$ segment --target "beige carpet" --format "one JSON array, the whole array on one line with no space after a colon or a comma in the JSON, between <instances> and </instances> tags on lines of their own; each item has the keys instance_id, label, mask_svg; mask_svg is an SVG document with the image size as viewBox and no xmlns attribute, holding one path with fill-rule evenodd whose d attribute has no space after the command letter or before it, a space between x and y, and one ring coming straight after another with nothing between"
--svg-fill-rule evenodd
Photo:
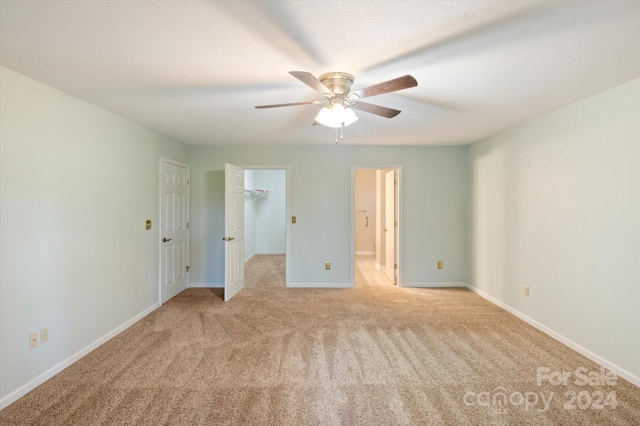
<instances>
[{"instance_id":1,"label":"beige carpet","mask_svg":"<svg viewBox=\"0 0 640 426\"><path fill-rule=\"evenodd\" d=\"M479 425L638 425L640 421L640 389L619 378L614 386L575 386L575 369L582 367L599 372L597 365L465 289L404 289L389 284L342 289L289 289L281 287L249 286L226 304L217 289L189 289L0 413L0 425L427 425L460 424ZM541 367L573 374L567 385L536 384L536 370ZM615 392L617 407L590 408L600 397ZM576 394L575 408L571 408L571 391ZM540 395L551 401L546 410Z\"/></svg>"},{"instance_id":2,"label":"beige carpet","mask_svg":"<svg viewBox=\"0 0 640 426\"><path fill-rule=\"evenodd\" d=\"M245 262L245 287L286 287L285 270L285 255L255 255Z\"/></svg>"}]
</instances>

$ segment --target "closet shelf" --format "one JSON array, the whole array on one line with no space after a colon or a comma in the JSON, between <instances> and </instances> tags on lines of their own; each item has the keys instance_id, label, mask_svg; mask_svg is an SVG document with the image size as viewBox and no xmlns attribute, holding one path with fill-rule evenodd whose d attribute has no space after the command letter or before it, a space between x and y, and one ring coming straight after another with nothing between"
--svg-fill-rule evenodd
<instances>
[{"instance_id":1,"label":"closet shelf","mask_svg":"<svg viewBox=\"0 0 640 426\"><path fill-rule=\"evenodd\" d=\"M258 189L250 190L245 189L244 193L245 197L245 200L249 200L254 201L261 198L266 197L269 195L269 191L267 190Z\"/></svg>"}]
</instances>

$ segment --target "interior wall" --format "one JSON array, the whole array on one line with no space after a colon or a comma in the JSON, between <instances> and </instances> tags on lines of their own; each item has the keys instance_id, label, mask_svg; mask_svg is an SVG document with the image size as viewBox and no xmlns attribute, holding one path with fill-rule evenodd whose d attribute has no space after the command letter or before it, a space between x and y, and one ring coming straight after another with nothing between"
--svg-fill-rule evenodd
<instances>
[{"instance_id":1,"label":"interior wall","mask_svg":"<svg viewBox=\"0 0 640 426\"><path fill-rule=\"evenodd\" d=\"M387 170L375 170L376 188L376 204L375 247L375 266L379 269L384 269L386 264L386 236L384 231L386 214L386 184L385 177Z\"/></svg>"},{"instance_id":2,"label":"interior wall","mask_svg":"<svg viewBox=\"0 0 640 426\"><path fill-rule=\"evenodd\" d=\"M244 208L244 227L245 231L244 238L244 260L246 261L256 253L256 227L255 206L250 197L245 197ZM255 170L245 170L244 177L244 183L245 189L255 188Z\"/></svg>"},{"instance_id":3,"label":"interior wall","mask_svg":"<svg viewBox=\"0 0 640 426\"><path fill-rule=\"evenodd\" d=\"M354 192L355 196L354 205L355 214L354 221L354 242L356 255L360 254L365 255L374 255L376 247L375 223L376 223L376 169L357 169L354 173Z\"/></svg>"},{"instance_id":4,"label":"interior wall","mask_svg":"<svg viewBox=\"0 0 640 426\"><path fill-rule=\"evenodd\" d=\"M194 147L190 148L192 219L192 285L221 287L224 280L224 249L221 239L224 235L224 163L263 165L283 164L290 166L290 214L298 217L295 225L287 217L287 226L290 260L289 283L293 286L351 286L352 279L351 268L352 203L351 180L352 166L391 164L402 166L402 213L403 233L401 237L403 258L401 265L405 285L421 285L425 283L468 282L468 248L467 215L469 198L467 147L384 147L335 145L329 137L327 146L222 146ZM437 270L437 260L445 259L445 269ZM325 270L324 264L331 261L331 270Z\"/></svg>"},{"instance_id":5,"label":"interior wall","mask_svg":"<svg viewBox=\"0 0 640 426\"><path fill-rule=\"evenodd\" d=\"M250 189L257 189L269 191L269 195L258 199L253 202L256 213L255 217L256 223L256 254L285 254L286 244L286 170L255 170L255 187Z\"/></svg>"},{"instance_id":6,"label":"interior wall","mask_svg":"<svg viewBox=\"0 0 640 426\"><path fill-rule=\"evenodd\" d=\"M640 172L640 78L563 108L471 145L470 156L472 171L472 284L481 291L520 312L576 344L639 378L640 374L640 341L637 337L640 314L637 303L640 299ZM523 296L523 285L529 285L530 296Z\"/></svg>"},{"instance_id":7,"label":"interior wall","mask_svg":"<svg viewBox=\"0 0 640 426\"><path fill-rule=\"evenodd\" d=\"M285 254L286 246L286 170L258 169L245 169L245 190L268 190L270 195L253 200L250 196L245 199L245 261L255 254Z\"/></svg>"},{"instance_id":8,"label":"interior wall","mask_svg":"<svg viewBox=\"0 0 640 426\"><path fill-rule=\"evenodd\" d=\"M159 304L159 165L161 156L188 163L186 146L105 110L0 66L0 253L0 408L10 402L31 382L119 327ZM49 328L49 341L29 350L28 335L45 327ZM152 230L145 230L146 219L152 219Z\"/></svg>"}]
</instances>

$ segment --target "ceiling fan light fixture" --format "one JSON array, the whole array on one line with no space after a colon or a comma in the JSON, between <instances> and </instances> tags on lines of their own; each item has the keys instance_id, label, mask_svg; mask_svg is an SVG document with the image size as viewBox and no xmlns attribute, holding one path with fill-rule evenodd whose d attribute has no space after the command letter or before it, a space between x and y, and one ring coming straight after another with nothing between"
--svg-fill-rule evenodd
<instances>
[{"instance_id":1,"label":"ceiling fan light fixture","mask_svg":"<svg viewBox=\"0 0 640 426\"><path fill-rule=\"evenodd\" d=\"M337 103L323 108L322 108L315 119L319 124L329 127L336 128L352 124L359 119L351 108L346 108L341 104Z\"/></svg>"}]
</instances>

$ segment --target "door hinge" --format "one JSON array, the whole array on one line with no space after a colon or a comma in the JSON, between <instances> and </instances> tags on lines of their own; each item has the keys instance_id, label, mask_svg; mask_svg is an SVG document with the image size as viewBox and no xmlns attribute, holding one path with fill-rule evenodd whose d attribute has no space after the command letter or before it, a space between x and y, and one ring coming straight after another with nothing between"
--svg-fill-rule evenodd
<instances>
[{"instance_id":1,"label":"door hinge","mask_svg":"<svg viewBox=\"0 0 640 426\"><path fill-rule=\"evenodd\" d=\"M189 222L187 222L186 227L188 230L190 226Z\"/></svg>"},{"instance_id":2,"label":"door hinge","mask_svg":"<svg viewBox=\"0 0 640 426\"><path fill-rule=\"evenodd\" d=\"M398 267L397 263L396 262L394 265L394 269L396 269L397 271Z\"/></svg>"},{"instance_id":3,"label":"door hinge","mask_svg":"<svg viewBox=\"0 0 640 426\"><path fill-rule=\"evenodd\" d=\"M187 178L186 181L187 185L191 184L190 183L190 178Z\"/></svg>"},{"instance_id":4,"label":"door hinge","mask_svg":"<svg viewBox=\"0 0 640 426\"><path fill-rule=\"evenodd\" d=\"M394 221L394 227L397 227L398 226L398 222L396 221Z\"/></svg>"},{"instance_id":5,"label":"door hinge","mask_svg":"<svg viewBox=\"0 0 640 426\"><path fill-rule=\"evenodd\" d=\"M190 266L186 266L186 271L189 272Z\"/></svg>"}]
</instances>

